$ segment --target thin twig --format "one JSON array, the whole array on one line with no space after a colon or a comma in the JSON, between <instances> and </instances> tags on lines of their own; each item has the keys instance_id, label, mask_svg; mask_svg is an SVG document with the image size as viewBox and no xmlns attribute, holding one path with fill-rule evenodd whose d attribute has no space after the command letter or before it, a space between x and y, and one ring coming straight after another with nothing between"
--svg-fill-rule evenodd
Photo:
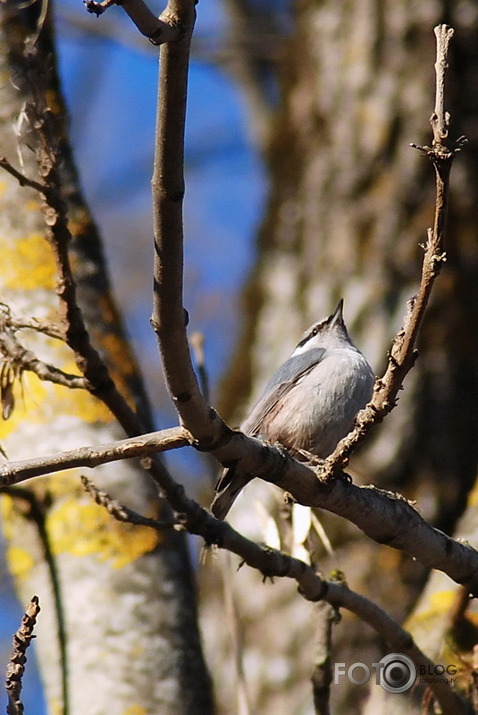
<instances>
[{"instance_id":1,"label":"thin twig","mask_svg":"<svg viewBox=\"0 0 478 715\"><path fill-rule=\"evenodd\" d=\"M22 678L25 670L26 656L26 651L34 637L33 631L39 611L40 611L39 600L37 596L33 596L25 611L20 628L18 629L13 638L13 650L8 663L6 673L6 689L8 696L7 715L22 715L24 711L23 704L20 699L22 687Z\"/></svg>"},{"instance_id":2,"label":"thin twig","mask_svg":"<svg viewBox=\"0 0 478 715\"><path fill-rule=\"evenodd\" d=\"M0 167L2 168L14 177L22 187L26 186L33 189L37 191L43 195L48 191L48 187L41 183L26 176L21 172L14 167L5 157L0 157Z\"/></svg>"},{"instance_id":3,"label":"thin twig","mask_svg":"<svg viewBox=\"0 0 478 715\"><path fill-rule=\"evenodd\" d=\"M435 35L437 39L437 50L435 68L436 81L435 102L435 107L430 119L433 132L433 146L440 148L444 146L443 143L448 136L448 128L450 121L450 116L445 109L445 78L448 67L448 61L449 45L454 33L453 28L443 24L434 28Z\"/></svg>"},{"instance_id":4,"label":"thin twig","mask_svg":"<svg viewBox=\"0 0 478 715\"><path fill-rule=\"evenodd\" d=\"M12 462L0 466L0 486L9 486L20 483L30 478L77 467L84 467L93 468L99 465L134 457L142 457L168 450L181 448L190 444L191 438L183 428L178 427L167 430L147 434L136 437L92 447L79 448L66 452L58 452L53 455Z\"/></svg>"},{"instance_id":5,"label":"thin twig","mask_svg":"<svg viewBox=\"0 0 478 715\"><path fill-rule=\"evenodd\" d=\"M33 317L15 316L10 316L7 324L16 330L28 329L58 340L65 341L64 332L59 325L51 321Z\"/></svg>"},{"instance_id":6,"label":"thin twig","mask_svg":"<svg viewBox=\"0 0 478 715\"><path fill-rule=\"evenodd\" d=\"M67 633L65 617L65 609L61 593L60 579L57 559L51 541L49 531L47 527L47 504L50 497L38 495L32 490L17 486L11 487L6 486L1 489L2 493L7 494L14 499L23 501L22 515L34 524L38 534L42 549L43 555L48 571L52 588L52 595L58 631L59 656L61 667L61 689L63 700L63 715L68 715L70 695L69 690L69 664L67 654Z\"/></svg>"},{"instance_id":7,"label":"thin twig","mask_svg":"<svg viewBox=\"0 0 478 715\"><path fill-rule=\"evenodd\" d=\"M13 314L9 305L0 300L0 325L4 326L15 331L22 329L29 329L43 334L56 339L64 341L65 337L62 327L58 324L48 320L34 317L28 317L23 315Z\"/></svg>"},{"instance_id":8,"label":"thin twig","mask_svg":"<svg viewBox=\"0 0 478 715\"><path fill-rule=\"evenodd\" d=\"M60 369L37 358L35 354L21 344L11 330L7 328L4 322L0 320L0 351L4 358L4 362L14 366L14 371L17 376L26 371L34 373L39 379L67 387L71 389L87 389L87 383L84 377L67 373Z\"/></svg>"},{"instance_id":9,"label":"thin twig","mask_svg":"<svg viewBox=\"0 0 478 715\"><path fill-rule=\"evenodd\" d=\"M105 491L101 490L90 480L85 476L81 474L81 480L86 492L93 498L96 504L105 508L111 516L112 516L118 521L139 526L147 526L159 531L164 531L165 528L171 528L177 525L177 521L162 521L144 516L115 500Z\"/></svg>"}]
</instances>

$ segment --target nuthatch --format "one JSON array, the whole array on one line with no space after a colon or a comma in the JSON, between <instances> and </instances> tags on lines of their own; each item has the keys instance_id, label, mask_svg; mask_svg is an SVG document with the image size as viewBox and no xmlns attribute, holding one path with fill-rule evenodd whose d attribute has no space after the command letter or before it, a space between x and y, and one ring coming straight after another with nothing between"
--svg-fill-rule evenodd
<instances>
[{"instance_id":1,"label":"nuthatch","mask_svg":"<svg viewBox=\"0 0 478 715\"><path fill-rule=\"evenodd\" d=\"M299 459L307 452L319 458L325 458L333 451L339 441L352 429L356 414L371 398L375 375L366 359L350 340L343 318L343 299L333 314L323 321L314 324L305 332L291 356L274 374L249 416L241 425L241 431L250 436L263 438L272 443L278 442ZM252 476L235 467L225 469L216 486L216 495L211 507L213 514L221 520L225 517L242 488L251 480Z\"/></svg>"}]
</instances>

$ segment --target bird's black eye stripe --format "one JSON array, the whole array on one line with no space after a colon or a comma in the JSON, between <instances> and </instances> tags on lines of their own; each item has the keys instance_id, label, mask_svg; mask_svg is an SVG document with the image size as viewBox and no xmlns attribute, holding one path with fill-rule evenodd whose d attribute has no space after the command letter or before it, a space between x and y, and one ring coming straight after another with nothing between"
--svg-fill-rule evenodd
<instances>
[{"instance_id":1,"label":"bird's black eye stripe","mask_svg":"<svg viewBox=\"0 0 478 715\"><path fill-rule=\"evenodd\" d=\"M308 342L311 338L317 335L320 330L320 328L324 325L324 321L314 326L305 336L302 340L298 343L297 348L302 346Z\"/></svg>"}]
</instances>

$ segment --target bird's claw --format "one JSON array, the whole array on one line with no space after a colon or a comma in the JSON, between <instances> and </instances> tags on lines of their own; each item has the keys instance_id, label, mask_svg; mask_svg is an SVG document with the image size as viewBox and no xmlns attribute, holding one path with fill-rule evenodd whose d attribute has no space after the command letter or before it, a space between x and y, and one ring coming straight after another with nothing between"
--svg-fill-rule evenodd
<instances>
[{"instance_id":1,"label":"bird's claw","mask_svg":"<svg viewBox=\"0 0 478 715\"><path fill-rule=\"evenodd\" d=\"M313 467L322 464L324 460L315 455L307 450L303 449L297 450L297 454L304 459L300 461L305 461L308 465Z\"/></svg>"}]
</instances>

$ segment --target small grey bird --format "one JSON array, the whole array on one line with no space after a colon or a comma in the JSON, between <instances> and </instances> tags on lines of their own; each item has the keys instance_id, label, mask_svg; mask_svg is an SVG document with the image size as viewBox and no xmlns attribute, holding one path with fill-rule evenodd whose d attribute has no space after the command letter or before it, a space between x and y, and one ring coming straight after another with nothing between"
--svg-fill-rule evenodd
<instances>
[{"instance_id":1,"label":"small grey bird","mask_svg":"<svg viewBox=\"0 0 478 715\"><path fill-rule=\"evenodd\" d=\"M324 320L311 326L303 335L291 356L274 374L249 416L242 424L240 429L247 435L265 439L272 443L279 442L292 454L301 459L301 451L310 453L320 458L325 458L333 451L337 444L352 428L356 414L371 398L375 375L366 359L350 340L343 318L343 300L341 300L334 313ZM212 513L219 519L224 519L240 491L252 478L251 474L244 473L234 466L225 470L216 485L216 495L211 506Z\"/></svg>"}]
</instances>

